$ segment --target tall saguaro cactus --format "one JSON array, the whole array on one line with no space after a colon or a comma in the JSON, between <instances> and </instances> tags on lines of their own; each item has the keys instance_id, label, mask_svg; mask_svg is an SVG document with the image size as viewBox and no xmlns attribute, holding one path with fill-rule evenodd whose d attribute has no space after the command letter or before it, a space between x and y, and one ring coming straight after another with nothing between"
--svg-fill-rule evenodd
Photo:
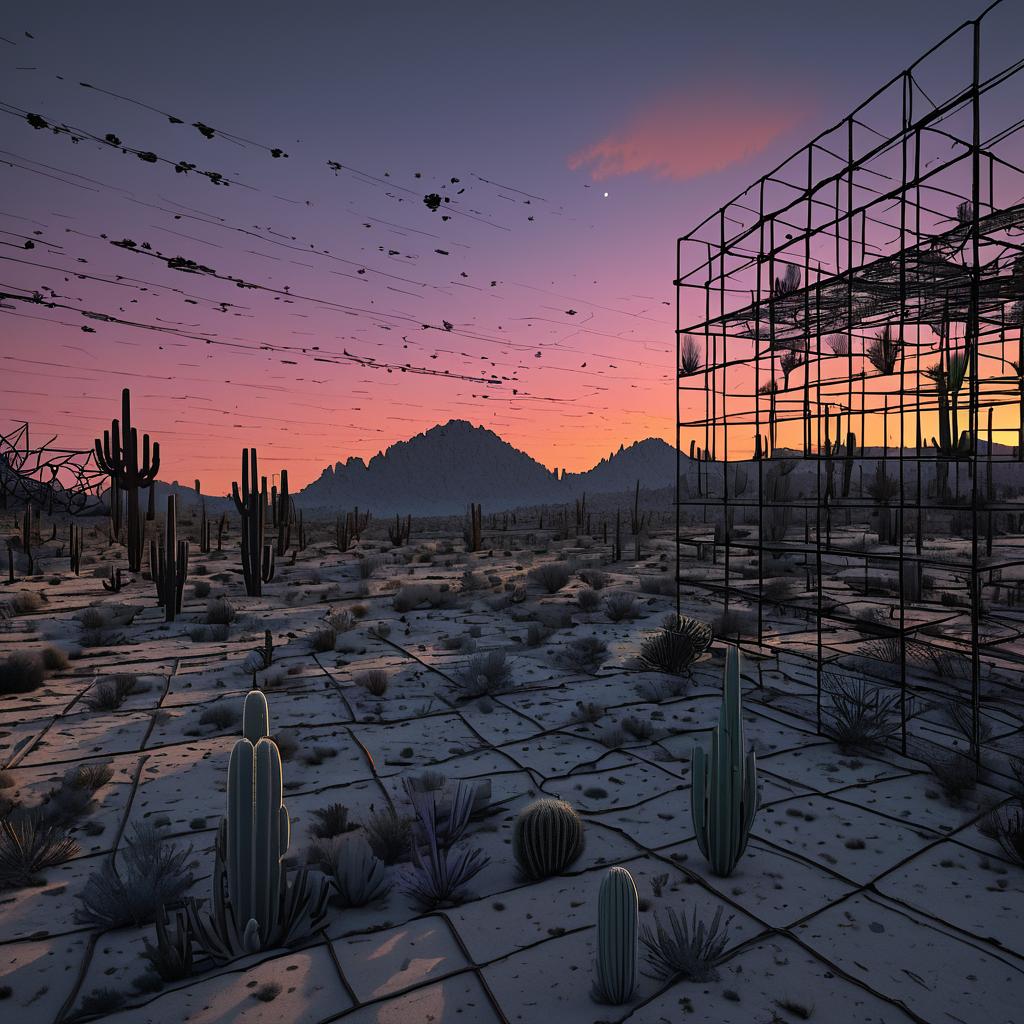
<instances>
[{"instance_id":1,"label":"tall saguaro cactus","mask_svg":"<svg viewBox=\"0 0 1024 1024\"><path fill-rule=\"evenodd\" d=\"M131 423L130 389L125 388L122 393L122 415L120 424L116 419L111 422L111 429L95 440L97 464L127 496L127 550L129 569L137 573L141 568L143 552L144 530L139 504L138 490L152 487L159 469L160 460L159 443L154 441L151 448L149 435L144 433L140 452L138 433Z\"/></svg>"},{"instance_id":2,"label":"tall saguaro cactus","mask_svg":"<svg viewBox=\"0 0 1024 1024\"><path fill-rule=\"evenodd\" d=\"M258 461L256 448L242 450L242 476L241 489L236 481L232 485L233 500L241 520L241 559L246 591L249 596L261 596L263 583L273 579L275 566L273 546L264 544L266 505L266 488L259 489Z\"/></svg>"},{"instance_id":3,"label":"tall saguaro cactus","mask_svg":"<svg viewBox=\"0 0 1024 1024\"><path fill-rule=\"evenodd\" d=\"M274 521L277 527L277 544L276 551L277 557L284 557L290 544L291 538L291 532L294 520L294 509L289 491L287 470L282 470L280 476L281 480L280 491L276 499Z\"/></svg>"},{"instance_id":4,"label":"tall saguaro cactus","mask_svg":"<svg viewBox=\"0 0 1024 1024\"><path fill-rule=\"evenodd\" d=\"M600 1002L613 1005L623 1005L632 998L637 986L638 938L638 895L635 883L629 871L621 867L613 867L605 874L600 887L598 902L598 944L594 998Z\"/></svg>"},{"instance_id":5,"label":"tall saguaro cactus","mask_svg":"<svg viewBox=\"0 0 1024 1024\"><path fill-rule=\"evenodd\" d=\"M150 565L157 592L159 602L165 609L165 622L173 622L181 609L184 585L187 579L189 551L188 540L177 540L176 528L177 510L175 494L168 494L163 546L155 540L150 541Z\"/></svg>"},{"instance_id":6,"label":"tall saguaro cactus","mask_svg":"<svg viewBox=\"0 0 1024 1024\"><path fill-rule=\"evenodd\" d=\"M718 725L713 732L710 758L700 746L693 749L691 806L693 822L699 847L716 875L725 877L731 874L746 848L751 827L758 805L755 753L745 752L742 721L740 670L740 654L737 647L731 645L727 651L723 694Z\"/></svg>"}]
</instances>

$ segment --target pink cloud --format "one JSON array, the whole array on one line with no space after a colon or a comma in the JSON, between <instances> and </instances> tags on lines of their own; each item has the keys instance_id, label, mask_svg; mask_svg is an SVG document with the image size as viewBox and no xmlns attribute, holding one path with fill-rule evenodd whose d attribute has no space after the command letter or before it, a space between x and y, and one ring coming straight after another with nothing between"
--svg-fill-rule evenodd
<instances>
[{"instance_id":1,"label":"pink cloud","mask_svg":"<svg viewBox=\"0 0 1024 1024\"><path fill-rule=\"evenodd\" d=\"M569 157L568 163L571 170L588 169L593 181L645 171L658 177L686 180L716 171L754 156L796 126L809 112L806 105L780 98L777 90L751 86L748 91L707 96L678 94L662 98L633 115L626 125Z\"/></svg>"}]
</instances>

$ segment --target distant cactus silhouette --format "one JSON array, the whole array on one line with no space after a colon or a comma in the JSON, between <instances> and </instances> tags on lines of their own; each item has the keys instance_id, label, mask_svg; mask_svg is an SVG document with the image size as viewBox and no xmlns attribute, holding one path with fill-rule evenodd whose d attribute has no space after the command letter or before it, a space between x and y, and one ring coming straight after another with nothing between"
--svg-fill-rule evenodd
<instances>
[{"instance_id":1,"label":"distant cactus silhouette","mask_svg":"<svg viewBox=\"0 0 1024 1024\"><path fill-rule=\"evenodd\" d=\"M111 424L111 429L95 440L95 451L98 465L127 496L127 553L129 569L134 572L140 571L142 562L144 534L138 494L139 489L151 488L159 471L160 459L159 442L154 442L151 449L149 434L143 434L141 452L137 430L131 424L130 389L124 388L122 394L122 415L120 423L115 419Z\"/></svg>"}]
</instances>

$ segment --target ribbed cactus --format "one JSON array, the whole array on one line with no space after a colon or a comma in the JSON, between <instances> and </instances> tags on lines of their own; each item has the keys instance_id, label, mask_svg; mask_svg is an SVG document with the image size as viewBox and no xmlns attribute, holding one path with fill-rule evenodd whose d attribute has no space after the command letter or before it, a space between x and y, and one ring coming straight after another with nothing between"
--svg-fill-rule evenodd
<instances>
[{"instance_id":1,"label":"ribbed cactus","mask_svg":"<svg viewBox=\"0 0 1024 1024\"><path fill-rule=\"evenodd\" d=\"M159 604L165 608L165 622L173 622L181 609L184 587L188 572L189 544L187 540L177 540L176 529L177 510L175 494L168 494L164 530L164 540L162 546L154 540L150 542L150 569L156 587Z\"/></svg>"},{"instance_id":2,"label":"ribbed cactus","mask_svg":"<svg viewBox=\"0 0 1024 1024\"><path fill-rule=\"evenodd\" d=\"M152 487L160 465L159 442L154 442L151 451L149 434L143 434L141 455L137 430L131 424L130 392L127 388L122 391L122 416L120 424L113 419L110 431L104 431L103 438L95 440L96 461L100 469L109 476L127 496L128 527L127 550L129 569L134 572L140 571L142 562L144 533L138 498L138 489Z\"/></svg>"},{"instance_id":3,"label":"ribbed cactus","mask_svg":"<svg viewBox=\"0 0 1024 1024\"><path fill-rule=\"evenodd\" d=\"M638 895L635 883L629 871L621 867L611 867L601 882L598 900L598 947L593 995L599 1002L612 1005L620 1005L630 1001L637 986L638 939Z\"/></svg>"},{"instance_id":4,"label":"ribbed cactus","mask_svg":"<svg viewBox=\"0 0 1024 1024\"><path fill-rule=\"evenodd\" d=\"M242 458L242 480L241 489L236 481L232 485L232 494L235 506L241 518L241 554L243 575L247 594L251 596L261 596L263 583L274 579L274 546L264 544L265 520L267 501L265 477L261 491L256 484L259 479L257 450L243 449Z\"/></svg>"},{"instance_id":5,"label":"ribbed cactus","mask_svg":"<svg viewBox=\"0 0 1024 1024\"><path fill-rule=\"evenodd\" d=\"M533 880L543 879L560 873L570 866L581 854L584 844L583 824L572 806L561 800L545 798L535 801L523 809L516 818L513 830L513 853L524 875Z\"/></svg>"},{"instance_id":6,"label":"ribbed cactus","mask_svg":"<svg viewBox=\"0 0 1024 1024\"><path fill-rule=\"evenodd\" d=\"M243 930L243 945L250 951L258 950L276 932L279 917L283 877L282 859L289 846L290 826L287 811L282 801L283 786L281 758L277 746L269 737L269 711L266 699L261 691L253 690L246 695L243 714L243 738L237 741L230 757L227 806L224 831L224 853L229 899L237 923Z\"/></svg>"},{"instance_id":7,"label":"ribbed cactus","mask_svg":"<svg viewBox=\"0 0 1024 1024\"><path fill-rule=\"evenodd\" d=\"M280 475L281 479L280 491L277 496L274 503L274 523L278 530L276 551L277 557L283 557L286 553L291 541L291 531L294 520L294 509L289 491L287 470L282 470Z\"/></svg>"},{"instance_id":8,"label":"ribbed cactus","mask_svg":"<svg viewBox=\"0 0 1024 1024\"><path fill-rule=\"evenodd\" d=\"M482 506L477 503L471 503L467 515L467 519L463 531L467 551L472 552L480 551L482 544Z\"/></svg>"},{"instance_id":9,"label":"ribbed cactus","mask_svg":"<svg viewBox=\"0 0 1024 1024\"><path fill-rule=\"evenodd\" d=\"M758 804L755 753L744 751L741 701L740 654L737 647L731 645L727 650L723 695L718 725L713 732L710 758L701 747L694 747L692 758L692 817L699 848L709 863L714 874L723 877L730 875L745 850Z\"/></svg>"}]
</instances>

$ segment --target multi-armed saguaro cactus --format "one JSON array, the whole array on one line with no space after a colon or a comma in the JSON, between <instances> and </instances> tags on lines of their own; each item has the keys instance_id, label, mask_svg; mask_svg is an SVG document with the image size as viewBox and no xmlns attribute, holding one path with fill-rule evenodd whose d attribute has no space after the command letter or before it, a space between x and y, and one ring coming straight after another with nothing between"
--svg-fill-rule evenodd
<instances>
[{"instance_id":1,"label":"multi-armed saguaro cactus","mask_svg":"<svg viewBox=\"0 0 1024 1024\"><path fill-rule=\"evenodd\" d=\"M388 526L388 536L390 541L394 546L399 547L404 545L408 542L411 531L411 515L407 516L404 522L396 512L395 523L394 527Z\"/></svg>"},{"instance_id":2,"label":"multi-armed saguaro cactus","mask_svg":"<svg viewBox=\"0 0 1024 1024\"><path fill-rule=\"evenodd\" d=\"M694 747L692 758L692 817L699 848L709 863L714 874L723 877L730 875L745 850L758 804L755 753L744 751L741 698L740 655L737 647L731 645L727 650L723 695L718 726L713 730L710 758L701 747Z\"/></svg>"},{"instance_id":3,"label":"multi-armed saguaro cactus","mask_svg":"<svg viewBox=\"0 0 1024 1024\"><path fill-rule=\"evenodd\" d=\"M158 544L156 540L150 541L150 568L156 587L159 604L165 609L165 622L173 622L181 609L184 587L188 572L189 544L187 540L177 540L176 528L177 510L175 494L168 494L163 545Z\"/></svg>"},{"instance_id":4,"label":"multi-armed saguaro cactus","mask_svg":"<svg viewBox=\"0 0 1024 1024\"><path fill-rule=\"evenodd\" d=\"M97 464L127 496L127 550L129 569L134 572L140 571L143 557L143 524L139 506L138 490L152 487L159 469L160 459L158 442L153 442L151 451L149 434L143 434L141 455L137 430L131 424L130 392L127 388L122 391L122 416L120 424L113 419L110 431L104 431L103 438L95 440Z\"/></svg>"},{"instance_id":5,"label":"multi-armed saguaro cactus","mask_svg":"<svg viewBox=\"0 0 1024 1024\"><path fill-rule=\"evenodd\" d=\"M310 881L307 871L300 871L289 885L282 859L289 848L290 822L283 800L282 762L276 743L269 737L269 709L263 691L253 690L246 695L243 711L243 737L237 741L230 756L226 813L219 830L215 866L212 916L202 915L195 900L188 910L198 942L212 958L222 961L278 945L288 945L304 937L323 917L328 896L326 880Z\"/></svg>"},{"instance_id":6,"label":"multi-armed saguaro cactus","mask_svg":"<svg viewBox=\"0 0 1024 1024\"><path fill-rule=\"evenodd\" d=\"M258 462L256 448L242 450L242 481L240 490L237 482L232 483L232 494L235 506L241 518L241 559L246 591L249 596L261 596L263 583L272 581L274 575L275 563L273 546L263 543L266 511L266 489L259 490Z\"/></svg>"},{"instance_id":7,"label":"multi-armed saguaro cactus","mask_svg":"<svg viewBox=\"0 0 1024 1024\"><path fill-rule=\"evenodd\" d=\"M598 946L593 994L595 999L604 1004L620 1005L630 1001L636 989L638 953L638 895L635 883L629 871L621 867L613 867L605 874L600 887L598 902Z\"/></svg>"}]
</instances>

